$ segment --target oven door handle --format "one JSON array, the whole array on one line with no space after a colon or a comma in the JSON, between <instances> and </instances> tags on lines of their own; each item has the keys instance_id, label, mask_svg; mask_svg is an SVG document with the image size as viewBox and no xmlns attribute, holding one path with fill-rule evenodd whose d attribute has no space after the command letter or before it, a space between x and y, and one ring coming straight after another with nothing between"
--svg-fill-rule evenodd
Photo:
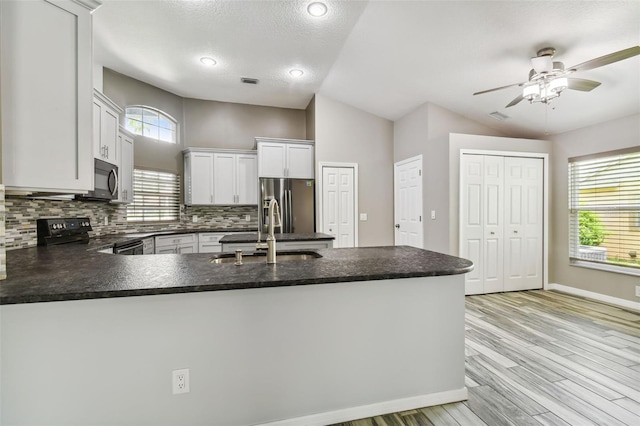
<instances>
[{"instance_id":1,"label":"oven door handle","mask_svg":"<svg viewBox=\"0 0 640 426\"><path fill-rule=\"evenodd\" d=\"M139 242L134 244L116 248L115 250L115 254L120 254L124 252L130 251L134 251L139 248L143 248L144 245L142 241Z\"/></svg>"},{"instance_id":2,"label":"oven door handle","mask_svg":"<svg viewBox=\"0 0 640 426\"><path fill-rule=\"evenodd\" d=\"M109 188L109 190L112 196L115 196L117 192L118 188L118 177L117 173L115 169L112 169L109 174L108 182ZM113 189L111 189L111 184L112 180L111 177L113 174L113 183L114 181Z\"/></svg>"}]
</instances>

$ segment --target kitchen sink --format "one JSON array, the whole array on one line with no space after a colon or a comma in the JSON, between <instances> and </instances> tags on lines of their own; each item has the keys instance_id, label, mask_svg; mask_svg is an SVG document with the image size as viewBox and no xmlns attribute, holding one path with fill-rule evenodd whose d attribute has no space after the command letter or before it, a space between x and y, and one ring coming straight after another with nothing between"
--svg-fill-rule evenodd
<instances>
[{"instance_id":1,"label":"kitchen sink","mask_svg":"<svg viewBox=\"0 0 640 426\"><path fill-rule=\"evenodd\" d=\"M300 261L321 258L322 256L316 252L308 251L299 251L295 252L280 252L276 254L276 262L289 261ZM262 262L266 263L266 252L252 252L248 253L243 253L242 260L243 263L255 263ZM218 264L235 263L235 253L223 253L215 255L210 261L211 263Z\"/></svg>"}]
</instances>

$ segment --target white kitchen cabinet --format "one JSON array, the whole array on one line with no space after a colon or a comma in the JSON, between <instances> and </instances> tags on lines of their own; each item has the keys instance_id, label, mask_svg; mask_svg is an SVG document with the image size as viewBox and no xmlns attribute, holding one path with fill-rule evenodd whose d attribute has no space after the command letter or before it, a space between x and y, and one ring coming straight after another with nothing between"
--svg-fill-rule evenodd
<instances>
[{"instance_id":1,"label":"white kitchen cabinet","mask_svg":"<svg viewBox=\"0 0 640 426\"><path fill-rule=\"evenodd\" d=\"M185 204L192 205L248 205L257 204L258 181L257 176L257 158L256 151L211 149L195 149L191 148L184 151L185 171Z\"/></svg>"},{"instance_id":2,"label":"white kitchen cabinet","mask_svg":"<svg viewBox=\"0 0 640 426\"><path fill-rule=\"evenodd\" d=\"M123 110L117 105L103 94L94 89L93 108L93 127L94 157L109 163L117 165L119 156L118 150L119 118Z\"/></svg>"},{"instance_id":3,"label":"white kitchen cabinet","mask_svg":"<svg viewBox=\"0 0 640 426\"><path fill-rule=\"evenodd\" d=\"M118 144L117 149L119 157L118 166L118 199L112 202L117 203L129 203L133 202L133 176L134 140L132 134L122 127L120 127L118 135Z\"/></svg>"},{"instance_id":4,"label":"white kitchen cabinet","mask_svg":"<svg viewBox=\"0 0 640 426\"><path fill-rule=\"evenodd\" d=\"M33 192L82 193L93 189L93 152L91 143L92 44L92 20L90 12L100 5L100 1L78 0L23 1L1 0L0 5L0 60L2 116L2 181L8 191Z\"/></svg>"},{"instance_id":5,"label":"white kitchen cabinet","mask_svg":"<svg viewBox=\"0 0 640 426\"><path fill-rule=\"evenodd\" d=\"M179 234L160 236L155 236L155 254L173 254L198 253L198 236L194 233L190 234Z\"/></svg>"},{"instance_id":6,"label":"white kitchen cabinet","mask_svg":"<svg viewBox=\"0 0 640 426\"><path fill-rule=\"evenodd\" d=\"M248 204L257 204L258 197L257 190L258 186L257 171L257 156L255 152L251 151L243 153L214 153L213 179L214 189L214 204L228 205L235 204L247 205Z\"/></svg>"},{"instance_id":7,"label":"white kitchen cabinet","mask_svg":"<svg viewBox=\"0 0 640 426\"><path fill-rule=\"evenodd\" d=\"M207 152L193 151L191 152L185 152L184 157L185 204L190 205L213 205L213 152Z\"/></svg>"},{"instance_id":8,"label":"white kitchen cabinet","mask_svg":"<svg viewBox=\"0 0 640 426\"><path fill-rule=\"evenodd\" d=\"M149 237L142 240L143 244L143 254L154 254L155 252L155 242L153 237Z\"/></svg>"},{"instance_id":9,"label":"white kitchen cabinet","mask_svg":"<svg viewBox=\"0 0 640 426\"><path fill-rule=\"evenodd\" d=\"M216 233L202 233L198 234L198 253L216 253L221 252L222 248L220 241L220 239L226 235L228 235L225 233L214 232Z\"/></svg>"},{"instance_id":10,"label":"white kitchen cabinet","mask_svg":"<svg viewBox=\"0 0 640 426\"><path fill-rule=\"evenodd\" d=\"M258 154L258 177L283 178L312 179L315 177L314 163L314 142L306 140L274 139L269 138L256 138L256 147Z\"/></svg>"}]
</instances>

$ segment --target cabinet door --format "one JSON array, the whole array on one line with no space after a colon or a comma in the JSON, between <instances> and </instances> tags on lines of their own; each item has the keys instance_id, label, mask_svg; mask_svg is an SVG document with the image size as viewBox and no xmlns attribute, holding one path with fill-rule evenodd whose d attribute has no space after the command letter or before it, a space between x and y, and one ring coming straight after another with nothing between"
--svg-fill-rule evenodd
<instances>
[{"instance_id":1,"label":"cabinet door","mask_svg":"<svg viewBox=\"0 0 640 426\"><path fill-rule=\"evenodd\" d=\"M0 1L0 60L2 116L2 162L3 184L9 189L70 192L83 192L93 189L93 151L91 143L91 95L92 91L91 16L88 9L72 1L59 1L51 2L39 1Z\"/></svg>"},{"instance_id":2,"label":"cabinet door","mask_svg":"<svg viewBox=\"0 0 640 426\"><path fill-rule=\"evenodd\" d=\"M221 204L223 205L236 204L236 196L235 183L236 169L235 164L236 158L235 154L217 153L213 153L213 174L214 196L214 204Z\"/></svg>"},{"instance_id":3,"label":"cabinet door","mask_svg":"<svg viewBox=\"0 0 640 426\"><path fill-rule=\"evenodd\" d=\"M185 244L183 245L178 245L177 249L177 253L179 254L196 253L197 253L197 249L195 244Z\"/></svg>"},{"instance_id":4,"label":"cabinet door","mask_svg":"<svg viewBox=\"0 0 640 426\"><path fill-rule=\"evenodd\" d=\"M268 143L264 142L258 144L259 177L274 177L278 178L282 177L286 177L285 173L286 163L286 145L281 143Z\"/></svg>"},{"instance_id":5,"label":"cabinet door","mask_svg":"<svg viewBox=\"0 0 640 426\"><path fill-rule=\"evenodd\" d=\"M103 160L112 164L117 164L118 160L117 144L118 138L119 114L113 111L109 108L103 106L101 114L100 144L103 151Z\"/></svg>"},{"instance_id":6,"label":"cabinet door","mask_svg":"<svg viewBox=\"0 0 640 426\"><path fill-rule=\"evenodd\" d=\"M237 154L236 159L236 186L237 204L258 204L258 187L257 164L257 155L251 155Z\"/></svg>"},{"instance_id":7,"label":"cabinet door","mask_svg":"<svg viewBox=\"0 0 640 426\"><path fill-rule=\"evenodd\" d=\"M156 247L156 249L155 253L158 254L177 254L177 247L175 246L170 246L166 247Z\"/></svg>"},{"instance_id":8,"label":"cabinet door","mask_svg":"<svg viewBox=\"0 0 640 426\"><path fill-rule=\"evenodd\" d=\"M310 145L286 144L287 158L287 164L286 177L291 178L310 179L314 179L314 147Z\"/></svg>"},{"instance_id":9,"label":"cabinet door","mask_svg":"<svg viewBox=\"0 0 640 426\"><path fill-rule=\"evenodd\" d=\"M213 155L210 153L193 153L191 156L191 172L190 181L191 179L192 204L197 205L204 205L213 204Z\"/></svg>"},{"instance_id":10,"label":"cabinet door","mask_svg":"<svg viewBox=\"0 0 640 426\"><path fill-rule=\"evenodd\" d=\"M119 134L119 145L118 149L120 157L119 172L120 194L121 200L125 203L129 203L133 202L133 156L134 154L133 139L123 134Z\"/></svg>"}]
</instances>

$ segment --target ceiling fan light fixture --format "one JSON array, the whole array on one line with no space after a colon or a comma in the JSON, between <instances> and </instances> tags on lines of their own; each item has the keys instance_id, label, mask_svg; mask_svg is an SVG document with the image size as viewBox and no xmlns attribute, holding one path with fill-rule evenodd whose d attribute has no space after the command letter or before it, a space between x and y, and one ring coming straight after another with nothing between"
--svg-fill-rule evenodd
<instances>
[{"instance_id":1,"label":"ceiling fan light fixture","mask_svg":"<svg viewBox=\"0 0 640 426\"><path fill-rule=\"evenodd\" d=\"M568 87L568 79L565 77L560 77L553 80L549 82L549 91L558 95L565 89Z\"/></svg>"},{"instance_id":2,"label":"ceiling fan light fixture","mask_svg":"<svg viewBox=\"0 0 640 426\"><path fill-rule=\"evenodd\" d=\"M526 86L523 89L523 98L528 99L526 100L532 101L540 97L540 88L538 84L534 84Z\"/></svg>"}]
</instances>

